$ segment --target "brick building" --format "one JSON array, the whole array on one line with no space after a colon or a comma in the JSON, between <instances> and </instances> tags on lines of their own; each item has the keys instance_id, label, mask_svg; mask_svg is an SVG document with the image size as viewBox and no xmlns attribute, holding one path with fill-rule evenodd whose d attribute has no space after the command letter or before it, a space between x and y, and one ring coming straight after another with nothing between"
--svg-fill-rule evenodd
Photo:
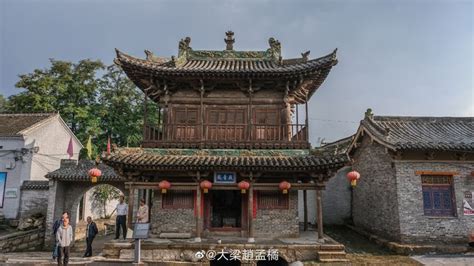
<instances>
[{"instance_id":1,"label":"brick building","mask_svg":"<svg viewBox=\"0 0 474 266\"><path fill-rule=\"evenodd\" d=\"M391 240L403 243L466 243L468 234L474 227L473 195L474 191L474 119L470 117L406 117L374 116L369 109L362 121L349 150L349 154L353 160L353 168L361 173L361 178L353 193L353 221L356 226Z\"/></svg>"}]
</instances>

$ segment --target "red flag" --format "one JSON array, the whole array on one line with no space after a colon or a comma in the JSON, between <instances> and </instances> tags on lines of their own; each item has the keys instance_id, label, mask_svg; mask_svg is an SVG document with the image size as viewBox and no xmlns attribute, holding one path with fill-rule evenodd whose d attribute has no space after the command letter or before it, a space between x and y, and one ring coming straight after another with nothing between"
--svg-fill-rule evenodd
<instances>
[{"instance_id":1,"label":"red flag","mask_svg":"<svg viewBox=\"0 0 474 266\"><path fill-rule=\"evenodd\" d=\"M108 137L107 146L107 155L110 155L111 151L111 145L110 136Z\"/></svg>"},{"instance_id":2,"label":"red flag","mask_svg":"<svg viewBox=\"0 0 474 266\"><path fill-rule=\"evenodd\" d=\"M69 159L71 159L73 156L73 143L72 138L71 136L67 150L67 154L69 155Z\"/></svg>"}]
</instances>

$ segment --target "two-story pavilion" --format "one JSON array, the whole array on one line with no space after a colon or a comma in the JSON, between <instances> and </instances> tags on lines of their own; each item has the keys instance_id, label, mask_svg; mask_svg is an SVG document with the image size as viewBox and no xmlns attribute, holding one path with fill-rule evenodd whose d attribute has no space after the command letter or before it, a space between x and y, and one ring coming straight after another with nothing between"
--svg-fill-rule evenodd
<instances>
[{"instance_id":1,"label":"two-story pavilion","mask_svg":"<svg viewBox=\"0 0 474 266\"><path fill-rule=\"evenodd\" d=\"M211 237L217 235L229 235L247 237L251 243L255 237L290 237L299 235L298 207L298 190L317 190L317 218L319 238L323 238L321 194L326 182L336 171L347 163L347 155L317 156L309 154L308 101L321 85L337 61L336 51L316 59L308 59L309 51L302 54L302 58L282 59L280 42L273 38L269 39L269 49L262 51L235 51L233 33L229 31L225 40L226 49L221 51L192 50L190 37L180 40L178 55L167 60L145 50L146 59L136 58L117 50L116 62L145 94L145 98L158 103L158 110L145 110L143 148L117 149L112 154L102 157L103 161L129 180L126 184L130 190L129 204L133 207L136 193L150 198L152 233L158 236L168 233L186 232L200 241L201 237ZM158 122L151 125L147 116L154 112L159 117ZM132 223L132 215L129 215L129 227Z\"/></svg>"}]
</instances>

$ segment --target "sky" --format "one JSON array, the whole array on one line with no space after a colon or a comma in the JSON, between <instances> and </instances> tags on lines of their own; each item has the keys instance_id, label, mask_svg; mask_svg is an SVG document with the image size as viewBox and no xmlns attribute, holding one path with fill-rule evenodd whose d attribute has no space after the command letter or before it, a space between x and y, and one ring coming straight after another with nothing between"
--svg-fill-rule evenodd
<instances>
[{"instance_id":1,"label":"sky","mask_svg":"<svg viewBox=\"0 0 474 266\"><path fill-rule=\"evenodd\" d=\"M49 66L49 58L76 61L87 58L101 60L107 64L112 64L116 48L134 56L145 57L144 50L149 49L159 56L170 57L177 54L179 40L187 36L191 37L191 48L225 50L225 30L235 31L234 50L264 50L268 48L268 37L274 37L281 42L283 58L299 57L302 52L311 50L310 58L322 57L338 47L338 63L312 98L309 105L310 131L313 146L322 138L327 142L354 134L367 108L372 108L375 115L415 116L474 116L473 55L474 33L474 6L473 1L448 0L349 1L290 1L244 0L240 1L220 0L187 1L183 0L166 1L114 0L0 0L0 93L7 96L20 92L14 85L18 80L18 75Z\"/></svg>"}]
</instances>

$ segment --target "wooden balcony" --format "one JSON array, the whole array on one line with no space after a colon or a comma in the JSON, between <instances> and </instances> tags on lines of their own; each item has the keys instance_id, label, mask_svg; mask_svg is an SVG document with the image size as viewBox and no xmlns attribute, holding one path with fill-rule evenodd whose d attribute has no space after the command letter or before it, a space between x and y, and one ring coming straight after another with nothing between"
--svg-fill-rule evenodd
<instances>
[{"instance_id":1,"label":"wooden balcony","mask_svg":"<svg viewBox=\"0 0 474 266\"><path fill-rule=\"evenodd\" d=\"M270 125L266 124L262 125L256 124L205 124L201 125L177 124L168 124L155 127L147 125L144 130L144 134L143 147L150 148L229 148L236 149L240 148L245 149L304 149L309 148L308 133L307 127L303 124Z\"/></svg>"}]
</instances>

